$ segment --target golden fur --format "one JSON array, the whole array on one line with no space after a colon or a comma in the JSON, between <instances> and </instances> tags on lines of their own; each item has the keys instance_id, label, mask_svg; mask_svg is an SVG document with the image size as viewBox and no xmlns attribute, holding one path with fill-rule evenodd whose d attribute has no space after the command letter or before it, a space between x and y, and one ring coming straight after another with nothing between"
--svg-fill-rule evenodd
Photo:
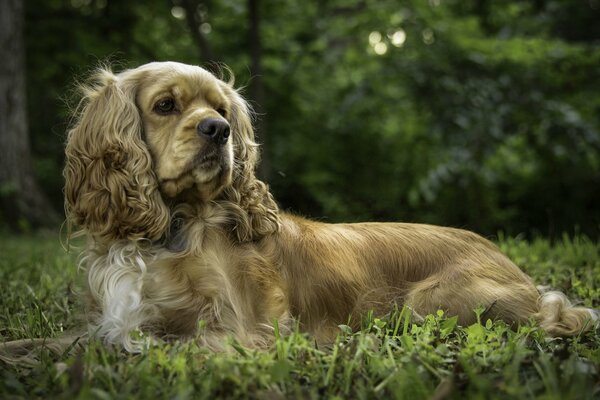
<instances>
[{"instance_id":1,"label":"golden fur","mask_svg":"<svg viewBox=\"0 0 600 400\"><path fill-rule=\"evenodd\" d=\"M211 348L219 348L225 335L232 335L245 345L258 346L269 344L275 319L284 329L295 319L320 342L332 341L341 323L359 324L361 314L372 308L378 315L389 311L393 303L410 306L419 315L442 309L465 325L474 322L476 306L486 307L486 317L502 319L514 325L534 317L549 335L573 335L590 327L594 311L572 306L560 292L550 292L541 296L529 277L499 251L495 245L473 233L464 230L416 224L390 223L336 224L319 223L280 212L266 185L253 175L258 155L248 107L231 83L225 83L199 67L169 62L151 63L115 75L106 69L99 70L84 90L76 121L68 135L65 171L65 204L69 222L81 227L90 240L80 262L87 274L91 331L132 351L140 345L129 332L139 330L157 337L197 337ZM229 126L231 137L220 145L200 134L202 122L210 119Z\"/></svg>"}]
</instances>

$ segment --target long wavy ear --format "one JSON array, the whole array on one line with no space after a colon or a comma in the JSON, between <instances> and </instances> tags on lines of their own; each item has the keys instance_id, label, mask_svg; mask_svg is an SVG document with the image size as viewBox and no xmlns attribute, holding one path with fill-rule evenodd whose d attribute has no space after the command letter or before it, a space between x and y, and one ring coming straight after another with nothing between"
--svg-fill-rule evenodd
<instances>
[{"instance_id":1,"label":"long wavy ear","mask_svg":"<svg viewBox=\"0 0 600 400\"><path fill-rule=\"evenodd\" d=\"M255 177L255 169L258 159L258 145L255 141L251 120L251 112L247 103L233 88L231 83L226 86L225 91L231 101L231 112L230 123L232 130L234 153L233 184L225 189L224 196L229 202L225 206L229 208L230 213L233 217L232 232L239 242L253 241L275 232L279 229L279 223L278 208L266 184Z\"/></svg>"},{"instance_id":2,"label":"long wavy ear","mask_svg":"<svg viewBox=\"0 0 600 400\"><path fill-rule=\"evenodd\" d=\"M68 133L66 148L66 164L64 169L65 187L65 209L68 222L78 225L98 239L107 241L146 238L157 241L169 227L169 212L160 195L151 157L142 139L142 121L135 102L136 84L114 75L108 70L102 69L94 75L89 85L82 86L83 98L78 108L75 125Z\"/></svg>"}]
</instances>

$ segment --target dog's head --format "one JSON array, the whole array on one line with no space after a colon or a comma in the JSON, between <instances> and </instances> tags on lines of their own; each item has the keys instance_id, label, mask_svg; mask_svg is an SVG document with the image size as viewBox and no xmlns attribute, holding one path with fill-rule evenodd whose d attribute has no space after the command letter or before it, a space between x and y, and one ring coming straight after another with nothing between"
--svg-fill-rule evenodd
<instances>
[{"instance_id":1,"label":"dog's head","mask_svg":"<svg viewBox=\"0 0 600 400\"><path fill-rule=\"evenodd\" d=\"M74 126L69 132L66 149L65 184L65 201L67 216L71 222L81 226L96 238L105 240L145 238L158 241L165 234L170 224L172 206L182 203L189 203L201 208L212 202L217 203L228 212L232 235L241 241L255 240L278 229L277 208L265 185L254 177L257 151L248 105L231 85L220 80L200 67L171 62L158 62L144 65L115 75L107 69L96 71L89 84L82 87L83 95Z\"/></svg>"}]
</instances>

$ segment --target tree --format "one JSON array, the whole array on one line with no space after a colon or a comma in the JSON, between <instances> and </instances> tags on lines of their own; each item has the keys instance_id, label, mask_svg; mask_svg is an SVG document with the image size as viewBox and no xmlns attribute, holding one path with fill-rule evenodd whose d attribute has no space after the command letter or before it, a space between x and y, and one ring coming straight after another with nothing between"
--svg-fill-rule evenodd
<instances>
[{"instance_id":1,"label":"tree","mask_svg":"<svg viewBox=\"0 0 600 400\"><path fill-rule=\"evenodd\" d=\"M23 30L24 12L24 2L20 0L7 0L0 3L0 57L2 61L0 68L0 210L3 218L10 228L17 230L25 224L31 226L41 226L57 220L57 215L50 207L34 176L31 157L26 106L25 56Z\"/></svg>"},{"instance_id":2,"label":"tree","mask_svg":"<svg viewBox=\"0 0 600 400\"><path fill-rule=\"evenodd\" d=\"M206 2L194 0L181 0L181 4L185 12L186 21L191 35L197 46L200 60L206 62L213 62L213 53L207 40L202 31L202 24L205 23L205 16L202 10L207 8L211 5ZM174 4L178 3L176 0Z\"/></svg>"},{"instance_id":3,"label":"tree","mask_svg":"<svg viewBox=\"0 0 600 400\"><path fill-rule=\"evenodd\" d=\"M264 112L265 94L262 72L262 48L260 30L260 12L259 10L260 0L248 0L249 35L249 43L251 63L251 69L252 77L250 89L251 98L254 102L253 107L258 116L255 126L260 141L263 148L261 156L261 161L259 173L261 178L268 181L270 174L270 163L266 117Z\"/></svg>"}]
</instances>

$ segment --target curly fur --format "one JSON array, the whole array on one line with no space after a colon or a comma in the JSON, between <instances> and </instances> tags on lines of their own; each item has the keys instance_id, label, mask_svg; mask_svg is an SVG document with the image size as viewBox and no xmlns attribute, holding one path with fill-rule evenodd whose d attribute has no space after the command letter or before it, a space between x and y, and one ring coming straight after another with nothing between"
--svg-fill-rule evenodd
<instances>
[{"instance_id":1,"label":"curly fur","mask_svg":"<svg viewBox=\"0 0 600 400\"><path fill-rule=\"evenodd\" d=\"M589 328L593 313L588 309L572 306L562 294L540 294L529 278L489 241L464 230L413 224L322 224L280 212L267 186L253 175L258 157L248 105L230 83L223 82L201 68L171 62L149 64L115 75L105 68L97 72L89 85L82 87L83 99L66 144L65 205L69 223L80 227L90 240L80 262L87 275L90 329L110 343L118 344L134 352L141 344L131 333L137 330L155 337L192 337L217 350L229 334L248 346L266 346L272 337L273 322L277 319L284 330L293 318L320 341L332 341L340 323L358 324L362 313L370 309L384 314L392 303L406 304L422 315L442 308L464 323L474 322L476 306L486 306L486 315L516 324L535 317L550 335L572 335ZM218 147L199 134L202 121L213 119L228 124L232 136Z\"/></svg>"},{"instance_id":2,"label":"curly fur","mask_svg":"<svg viewBox=\"0 0 600 400\"><path fill-rule=\"evenodd\" d=\"M66 149L66 165L64 169L66 213L71 221L80 226L101 241L111 241L117 239L128 239L147 238L153 240L160 238L169 225L169 211L163 202L157 186L151 157L142 139L142 121L134 101L136 92L133 84L119 84L118 79L107 70L97 72L94 85L81 88L85 95L80 105L80 118L75 127L69 132Z\"/></svg>"}]
</instances>

